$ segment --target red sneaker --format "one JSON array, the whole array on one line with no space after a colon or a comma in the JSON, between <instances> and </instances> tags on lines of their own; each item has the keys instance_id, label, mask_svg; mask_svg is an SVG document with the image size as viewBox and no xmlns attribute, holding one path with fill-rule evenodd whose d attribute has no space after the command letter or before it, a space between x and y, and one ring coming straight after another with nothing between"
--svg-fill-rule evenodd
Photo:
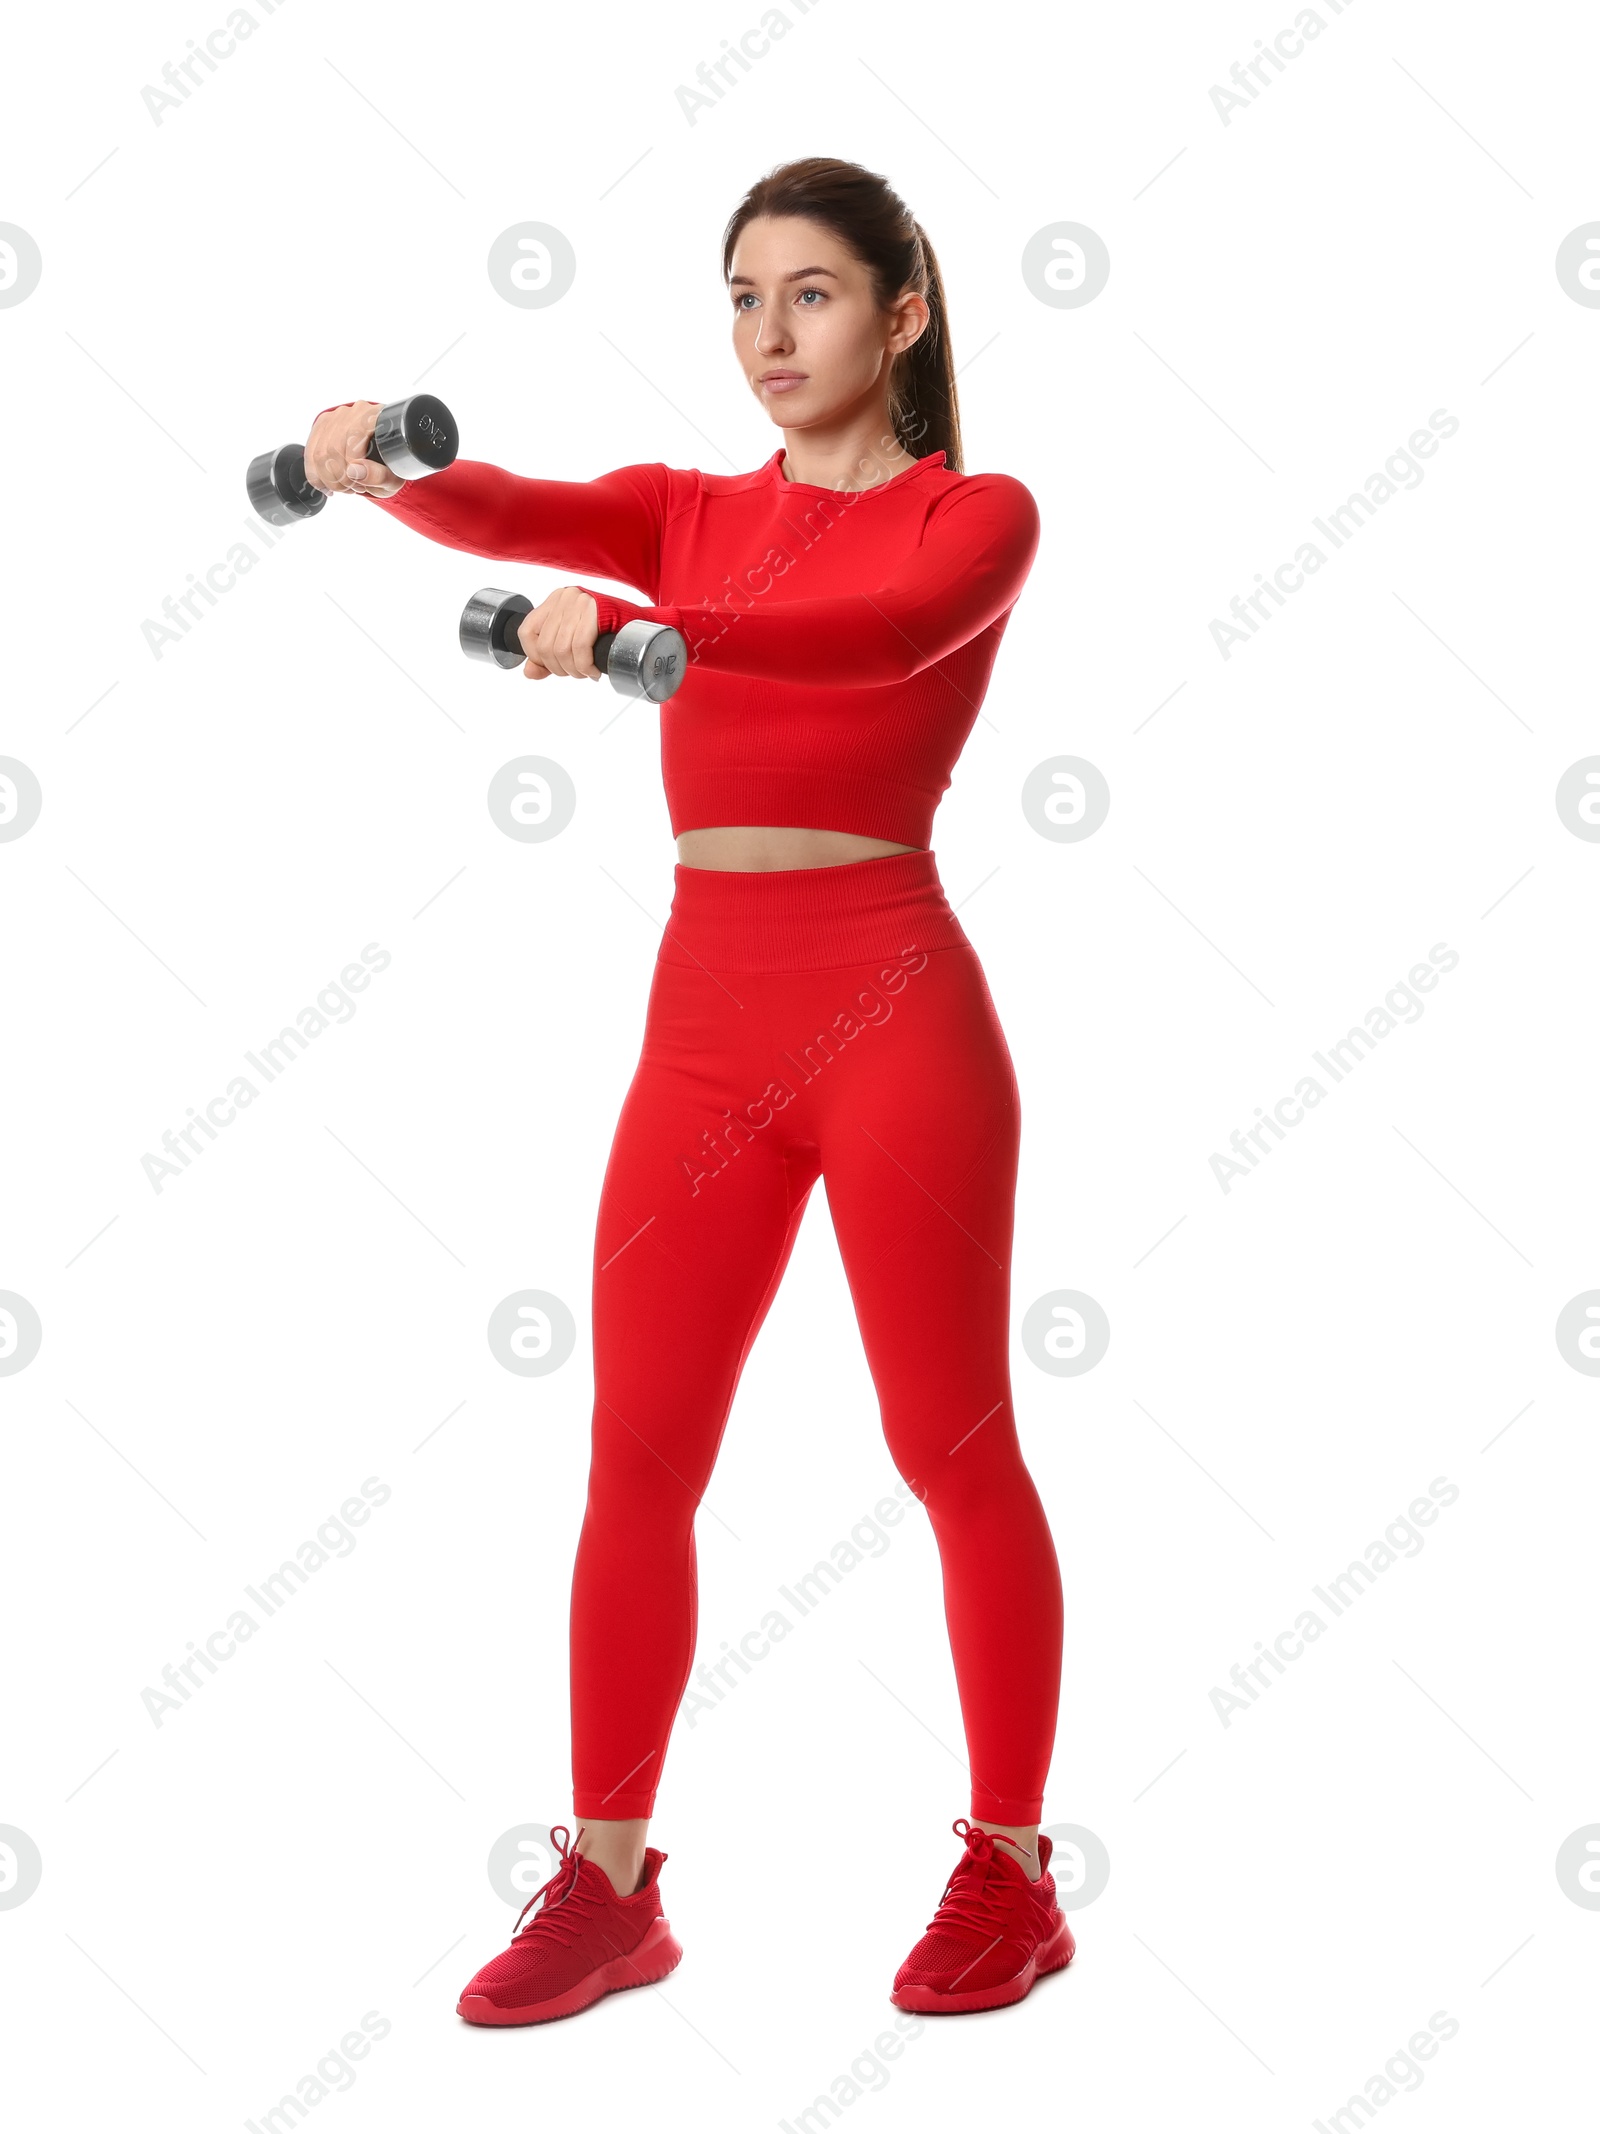
<instances>
[{"instance_id":1,"label":"red sneaker","mask_svg":"<svg viewBox=\"0 0 1600 2134\"><path fill-rule=\"evenodd\" d=\"M1049 1864L1054 1842L1047 1836L1039 1836L1040 1877L1030 1882L1019 1859L998 1851L1001 1844L1021 1853L1013 1841L958 1817L951 1828L965 1839L966 1850L949 1879L934 1919L895 1977L890 2000L899 2007L921 2013L963 2012L1000 2006L1024 1998L1040 1975L1067 1966L1075 1952L1074 1938L1059 1906Z\"/></svg>"},{"instance_id":2,"label":"red sneaker","mask_svg":"<svg viewBox=\"0 0 1600 2134\"><path fill-rule=\"evenodd\" d=\"M468 2022L483 2025L519 2025L544 2021L576 2013L614 1990L659 1981L676 1967L683 1953L662 1913L658 1876L667 1854L651 1847L645 1851L643 1884L628 1896L618 1896L606 1873L570 1847L571 1833L562 1825L550 1832L563 1863L522 1910L510 1946L475 1975L462 1992L456 2012ZM524 1929L522 1921L542 1896L547 1900Z\"/></svg>"}]
</instances>

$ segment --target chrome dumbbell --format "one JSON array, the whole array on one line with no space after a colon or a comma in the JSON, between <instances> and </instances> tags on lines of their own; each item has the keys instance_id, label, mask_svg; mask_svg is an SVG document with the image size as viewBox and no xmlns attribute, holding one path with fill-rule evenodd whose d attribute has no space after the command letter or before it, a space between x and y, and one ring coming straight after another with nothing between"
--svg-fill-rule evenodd
<instances>
[{"instance_id":1,"label":"chrome dumbbell","mask_svg":"<svg viewBox=\"0 0 1600 2134\"><path fill-rule=\"evenodd\" d=\"M668 626L639 619L595 638L594 662L619 694L655 703L667 701L681 685L687 666L686 646L680 632ZM521 667L527 657L518 640L519 626L536 604L527 597L495 588L482 588L469 599L459 621L459 642L466 655L508 670Z\"/></svg>"},{"instance_id":2,"label":"chrome dumbbell","mask_svg":"<svg viewBox=\"0 0 1600 2134\"><path fill-rule=\"evenodd\" d=\"M456 422L443 402L430 394L417 394L380 408L367 455L408 480L442 470L454 462L460 442ZM288 526L315 515L326 503L328 494L306 481L303 445L288 444L254 458L247 471L247 493L254 510L271 525Z\"/></svg>"}]
</instances>

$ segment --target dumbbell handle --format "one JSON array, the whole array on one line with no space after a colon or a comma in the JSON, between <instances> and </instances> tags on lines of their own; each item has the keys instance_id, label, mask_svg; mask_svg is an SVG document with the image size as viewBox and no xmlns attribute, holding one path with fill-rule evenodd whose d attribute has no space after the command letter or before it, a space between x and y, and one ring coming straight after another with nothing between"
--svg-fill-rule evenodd
<instances>
[{"instance_id":1,"label":"dumbbell handle","mask_svg":"<svg viewBox=\"0 0 1600 2134\"><path fill-rule=\"evenodd\" d=\"M530 601L520 612L510 606L502 609L495 620L497 625L492 642L503 652L513 656L519 664L527 658L520 642L520 624L533 605ZM603 676L607 673L610 652L617 632L601 632L596 637L593 647L594 663Z\"/></svg>"},{"instance_id":2,"label":"dumbbell handle","mask_svg":"<svg viewBox=\"0 0 1600 2134\"><path fill-rule=\"evenodd\" d=\"M535 604L525 597L505 598L495 615L490 637L492 647L520 664L528 657L520 643L520 625ZM597 635L593 648L594 663L603 675L606 671L609 654L616 632L602 632Z\"/></svg>"}]
</instances>

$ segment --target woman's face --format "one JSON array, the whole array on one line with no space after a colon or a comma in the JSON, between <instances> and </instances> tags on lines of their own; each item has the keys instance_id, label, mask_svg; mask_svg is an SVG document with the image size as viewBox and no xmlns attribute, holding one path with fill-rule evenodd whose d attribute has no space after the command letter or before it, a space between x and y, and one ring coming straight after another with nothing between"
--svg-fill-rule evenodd
<instances>
[{"instance_id":1,"label":"woman's face","mask_svg":"<svg viewBox=\"0 0 1600 2134\"><path fill-rule=\"evenodd\" d=\"M736 241L729 282L735 352L753 391L774 422L787 429L802 429L836 419L884 397L893 356L912 344L927 324L930 312L924 298L906 293L883 315L875 306L869 269L829 230L802 217L761 217L749 222Z\"/></svg>"}]
</instances>

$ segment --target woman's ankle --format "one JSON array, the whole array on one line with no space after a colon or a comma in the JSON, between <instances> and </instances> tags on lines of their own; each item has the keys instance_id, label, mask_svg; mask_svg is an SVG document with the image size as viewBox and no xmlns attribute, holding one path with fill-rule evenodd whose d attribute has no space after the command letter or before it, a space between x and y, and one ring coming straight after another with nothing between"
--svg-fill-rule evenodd
<instances>
[{"instance_id":1,"label":"woman's ankle","mask_svg":"<svg viewBox=\"0 0 1600 2134\"><path fill-rule=\"evenodd\" d=\"M648 1819L580 1819L574 1849L604 1873L619 1897L636 1893L643 1877Z\"/></svg>"},{"instance_id":2,"label":"woman's ankle","mask_svg":"<svg viewBox=\"0 0 1600 2134\"><path fill-rule=\"evenodd\" d=\"M1008 1856L1015 1860L1030 1881L1038 1880L1042 1870L1038 1848L1038 1826L1015 1826L988 1822L978 1818L973 1818L980 1828L1008 1838L1012 1843L1005 1848Z\"/></svg>"}]
</instances>

